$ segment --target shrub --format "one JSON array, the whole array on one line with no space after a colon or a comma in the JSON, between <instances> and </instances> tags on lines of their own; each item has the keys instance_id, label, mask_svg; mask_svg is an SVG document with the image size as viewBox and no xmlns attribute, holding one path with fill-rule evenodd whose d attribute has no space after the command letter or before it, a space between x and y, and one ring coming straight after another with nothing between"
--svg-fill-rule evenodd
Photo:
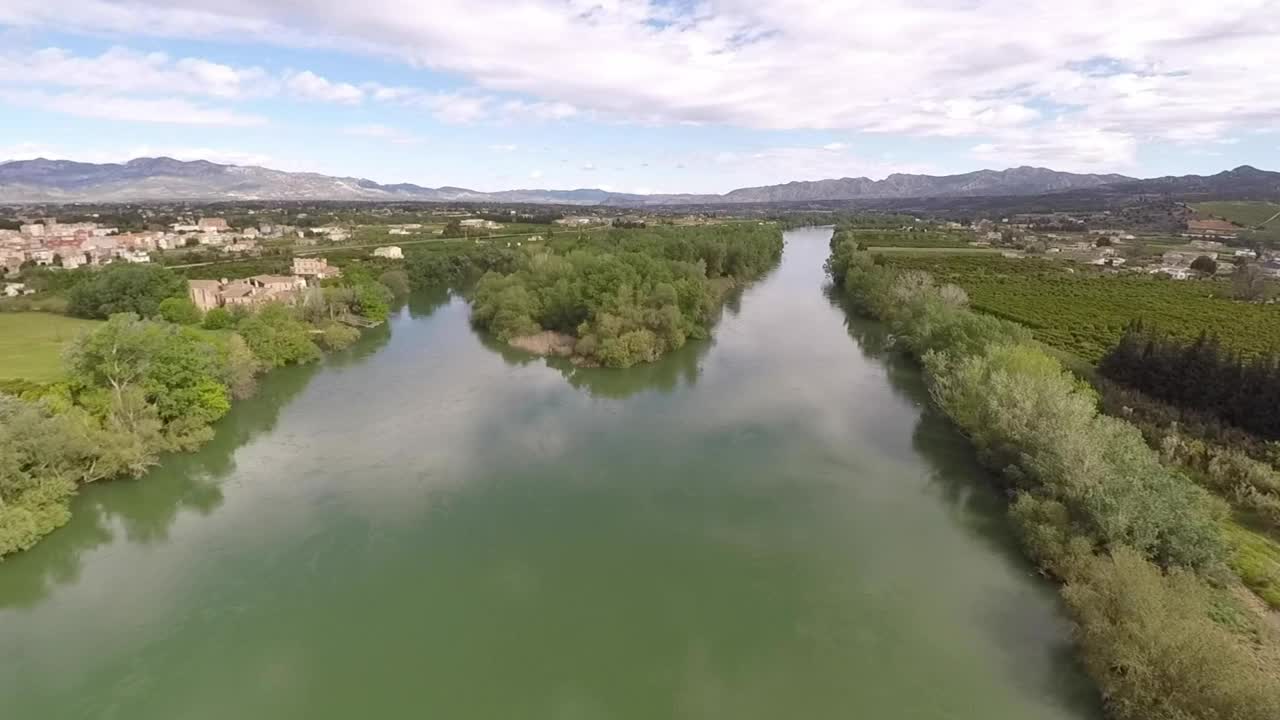
<instances>
[{"instance_id":1,"label":"shrub","mask_svg":"<svg viewBox=\"0 0 1280 720\"><path fill-rule=\"evenodd\" d=\"M202 320L200 311L190 299L172 297L161 301L158 307L160 317L169 322L181 325L198 325Z\"/></svg>"},{"instance_id":2,"label":"shrub","mask_svg":"<svg viewBox=\"0 0 1280 720\"><path fill-rule=\"evenodd\" d=\"M234 326L236 322L235 318L227 309L220 307L215 307L206 312L203 321L202 325L205 329L212 330L217 330L226 329Z\"/></svg>"}]
</instances>

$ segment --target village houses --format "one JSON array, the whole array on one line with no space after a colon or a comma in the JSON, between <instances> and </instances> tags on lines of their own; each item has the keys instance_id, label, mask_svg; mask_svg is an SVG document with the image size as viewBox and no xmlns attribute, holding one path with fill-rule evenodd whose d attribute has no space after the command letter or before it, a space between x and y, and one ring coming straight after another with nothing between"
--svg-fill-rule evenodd
<instances>
[{"instance_id":1,"label":"village houses","mask_svg":"<svg viewBox=\"0 0 1280 720\"><path fill-rule=\"evenodd\" d=\"M332 278L341 277L341 270L334 266L330 266L325 258L303 257L293 257L292 274L305 278L313 278L317 281Z\"/></svg>"},{"instance_id":2,"label":"village houses","mask_svg":"<svg viewBox=\"0 0 1280 720\"><path fill-rule=\"evenodd\" d=\"M296 302L301 296L301 292L306 286L306 281L301 277L294 275L287 276L275 275L257 275L241 280L216 280L194 279L189 281L189 297L200 310L206 312L216 307L240 306L249 306L269 302Z\"/></svg>"}]
</instances>

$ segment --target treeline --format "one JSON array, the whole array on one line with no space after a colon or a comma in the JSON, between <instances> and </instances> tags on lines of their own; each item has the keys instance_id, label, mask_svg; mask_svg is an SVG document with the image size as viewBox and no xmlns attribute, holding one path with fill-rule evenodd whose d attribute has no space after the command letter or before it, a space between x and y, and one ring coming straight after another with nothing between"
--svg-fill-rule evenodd
<instances>
[{"instance_id":1,"label":"treeline","mask_svg":"<svg viewBox=\"0 0 1280 720\"><path fill-rule=\"evenodd\" d=\"M408 276L414 288L425 288L435 286L447 286L454 287L477 280L486 273L492 271L503 273L514 272L518 265L518 252L506 246L486 243L468 243L454 242L428 246L424 249L414 248L406 259Z\"/></svg>"},{"instance_id":2,"label":"treeline","mask_svg":"<svg viewBox=\"0 0 1280 720\"><path fill-rule=\"evenodd\" d=\"M755 278L778 261L782 248L781 234L775 225L730 224L685 228L660 227L643 230L617 230L526 247L513 256L514 271L491 271L477 283L472 301L472 322L503 340L547 330L575 337L574 353L585 361L612 367L625 367L652 360L684 344L689 337L705 337L714 311L725 290L737 282Z\"/></svg>"},{"instance_id":3,"label":"treeline","mask_svg":"<svg viewBox=\"0 0 1280 720\"><path fill-rule=\"evenodd\" d=\"M1106 377L1174 405L1206 413L1267 440L1280 440L1280 354L1249 357L1223 347L1218 337L1205 332L1192 342L1137 322L1128 326L1117 343L1099 362L1098 371Z\"/></svg>"},{"instance_id":4,"label":"treeline","mask_svg":"<svg viewBox=\"0 0 1280 720\"><path fill-rule=\"evenodd\" d=\"M1280 680L1268 667L1280 647L1274 629L1219 586L1227 576L1219 504L1186 477L1162 464L1135 426L1100 413L1096 394L1032 341L1028 330L1018 324L968 310L966 293L957 286L937 284L927 272L886 268L849 238L836 236L828 266L834 281L865 311L887 323L902 346L922 361L934 400L973 441L984 463L1001 474L1012 501L1011 517L1030 555L1047 571L1064 582L1063 596L1078 626L1077 636L1086 668L1098 683L1111 716L1125 720L1160 718L1230 718L1252 720L1280 717Z\"/></svg>"},{"instance_id":5,"label":"treeline","mask_svg":"<svg viewBox=\"0 0 1280 720\"><path fill-rule=\"evenodd\" d=\"M142 475L163 452L192 450L212 437L211 425L229 410L231 401L254 393L257 375L274 367L315 361L323 351L348 347L360 333L334 319L347 311L385 318L393 289L407 291L407 277L391 272L377 279L356 271L336 285L309 289L298 305L270 303L252 310L241 306L200 312L186 297L186 281L163 268L112 264L71 288L72 305L86 317L107 317L105 323L75 340L64 355L66 381L48 385L11 381L0 386L0 556L27 548L70 518L70 499L80 485L101 480Z\"/></svg>"},{"instance_id":6,"label":"treeline","mask_svg":"<svg viewBox=\"0 0 1280 720\"><path fill-rule=\"evenodd\" d=\"M832 225L872 229L897 229L915 224L916 220L913 216L893 213L869 213L832 211L785 212L772 217L784 231L802 227Z\"/></svg>"}]
</instances>

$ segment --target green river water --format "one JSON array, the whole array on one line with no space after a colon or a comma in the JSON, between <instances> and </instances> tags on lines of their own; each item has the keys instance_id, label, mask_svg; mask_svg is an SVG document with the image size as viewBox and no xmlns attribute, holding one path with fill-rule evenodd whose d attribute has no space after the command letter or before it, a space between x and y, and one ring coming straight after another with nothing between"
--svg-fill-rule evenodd
<instances>
[{"instance_id":1,"label":"green river water","mask_svg":"<svg viewBox=\"0 0 1280 720\"><path fill-rule=\"evenodd\" d=\"M76 501L73 521L32 550L0 563L0 719L180 720L390 718L588 720L694 718L805 720L1084 720L1098 717L1095 694L1076 666L1057 593L1019 557L1000 503L967 443L932 411L917 370L883 351L878 326L852 317L822 290L829 229L791 231L781 266L731 300L708 342L696 342L652 365L623 371L577 370L498 347L469 328L465 301L444 294L416 296L384 326L318 366L277 371L264 380L259 396L235 406L204 450L167 459L146 478L91 486Z\"/></svg>"}]
</instances>

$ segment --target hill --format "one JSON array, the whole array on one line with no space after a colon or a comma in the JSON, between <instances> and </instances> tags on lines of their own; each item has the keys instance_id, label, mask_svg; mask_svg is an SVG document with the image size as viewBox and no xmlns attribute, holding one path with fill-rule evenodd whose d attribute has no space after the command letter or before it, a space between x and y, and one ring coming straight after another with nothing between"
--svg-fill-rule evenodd
<instances>
[{"instance_id":1,"label":"hill","mask_svg":"<svg viewBox=\"0 0 1280 720\"><path fill-rule=\"evenodd\" d=\"M482 202L631 207L764 204L851 201L881 202L908 199L985 198L1083 194L1147 194L1242 198L1280 198L1280 173L1262 171L1247 166L1210 176L1185 176L1141 180L1119 175L1076 174L1032 167L980 171L946 176L895 174L878 181L862 177L804 181L737 189L724 194L686 194L644 195L612 193L598 189L553 190L529 189L486 192L457 187L430 188L408 183L382 184L367 179L280 171L262 167L230 165L159 157L104 164L40 159L0 163L0 203L136 202L155 201L357 201Z\"/></svg>"}]
</instances>

